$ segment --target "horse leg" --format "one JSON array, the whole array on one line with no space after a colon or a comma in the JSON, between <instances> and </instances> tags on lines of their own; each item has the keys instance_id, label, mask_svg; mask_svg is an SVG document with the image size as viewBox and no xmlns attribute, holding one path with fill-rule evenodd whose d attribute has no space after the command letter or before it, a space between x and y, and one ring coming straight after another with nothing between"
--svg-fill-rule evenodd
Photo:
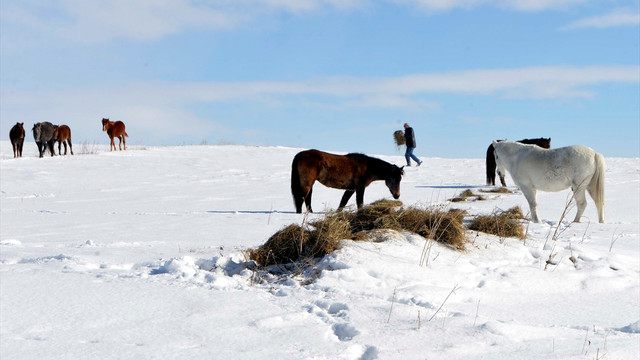
<instances>
[{"instance_id":1,"label":"horse leg","mask_svg":"<svg viewBox=\"0 0 640 360\"><path fill-rule=\"evenodd\" d=\"M573 222L579 223L582 216L586 208L587 203L586 198L585 191L586 189L582 186L581 186L576 189L571 189L575 192L573 196L576 202L577 210L576 216Z\"/></svg>"},{"instance_id":2,"label":"horse leg","mask_svg":"<svg viewBox=\"0 0 640 360\"><path fill-rule=\"evenodd\" d=\"M67 141L68 143L71 155L74 155L72 148L71 138L70 137ZM66 146L65 148L65 155L66 153Z\"/></svg>"},{"instance_id":3,"label":"horse leg","mask_svg":"<svg viewBox=\"0 0 640 360\"><path fill-rule=\"evenodd\" d=\"M537 209L536 190L532 188L526 187L519 184L518 185L529 204L531 216L531 220L536 223L540 223L539 219Z\"/></svg>"},{"instance_id":4,"label":"horse leg","mask_svg":"<svg viewBox=\"0 0 640 360\"><path fill-rule=\"evenodd\" d=\"M50 151L52 158L55 154L54 141L51 141L51 140L47 142L48 147Z\"/></svg>"},{"instance_id":5,"label":"horse leg","mask_svg":"<svg viewBox=\"0 0 640 360\"><path fill-rule=\"evenodd\" d=\"M343 195L338 208L338 211L340 211L344 208L351 197L354 194L355 190L347 189Z\"/></svg>"},{"instance_id":6,"label":"horse leg","mask_svg":"<svg viewBox=\"0 0 640 360\"><path fill-rule=\"evenodd\" d=\"M360 189L357 189L356 192L356 200L357 208L360 209L363 207L364 197L364 188Z\"/></svg>"},{"instance_id":7,"label":"horse leg","mask_svg":"<svg viewBox=\"0 0 640 360\"><path fill-rule=\"evenodd\" d=\"M311 205L312 195L313 190L312 187L310 187L306 197L305 198L305 203L307 211L311 213L313 212L312 209Z\"/></svg>"},{"instance_id":8,"label":"horse leg","mask_svg":"<svg viewBox=\"0 0 640 360\"><path fill-rule=\"evenodd\" d=\"M114 137L110 137L110 151L115 151L116 149L114 139Z\"/></svg>"},{"instance_id":9,"label":"horse leg","mask_svg":"<svg viewBox=\"0 0 640 360\"><path fill-rule=\"evenodd\" d=\"M62 155L61 149L62 143L62 141L58 141L58 148L59 150L58 154L61 155ZM66 154L66 144L65 146L65 156Z\"/></svg>"},{"instance_id":10,"label":"horse leg","mask_svg":"<svg viewBox=\"0 0 640 360\"><path fill-rule=\"evenodd\" d=\"M505 180L505 176L503 175L498 176L500 177L500 180L503 187L506 187L507 186ZM494 186L495 184L495 178L494 180Z\"/></svg>"}]
</instances>

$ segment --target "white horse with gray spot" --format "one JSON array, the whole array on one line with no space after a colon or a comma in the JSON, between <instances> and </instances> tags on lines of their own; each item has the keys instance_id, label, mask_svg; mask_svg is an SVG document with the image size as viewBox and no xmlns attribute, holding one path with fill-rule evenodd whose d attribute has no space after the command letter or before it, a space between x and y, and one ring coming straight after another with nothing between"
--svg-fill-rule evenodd
<instances>
[{"instance_id":1,"label":"white horse with gray spot","mask_svg":"<svg viewBox=\"0 0 640 360\"><path fill-rule=\"evenodd\" d=\"M522 191L529 204L532 222L539 222L536 197L537 190L552 192L560 191L571 187L577 207L577 213L574 221L579 223L587 204L585 193L587 191L596 204L599 222L604 224L604 201L605 163L604 156L585 146L577 145L552 149L544 149L534 145L526 145L506 140L501 142L493 141L494 151L499 174L505 170L510 173L514 182Z\"/></svg>"}]
</instances>

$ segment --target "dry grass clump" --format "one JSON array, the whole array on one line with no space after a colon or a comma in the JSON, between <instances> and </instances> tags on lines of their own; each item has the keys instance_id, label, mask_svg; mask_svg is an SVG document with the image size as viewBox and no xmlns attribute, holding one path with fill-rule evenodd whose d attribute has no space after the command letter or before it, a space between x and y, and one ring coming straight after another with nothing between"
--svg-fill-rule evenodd
<instances>
[{"instance_id":1,"label":"dry grass clump","mask_svg":"<svg viewBox=\"0 0 640 360\"><path fill-rule=\"evenodd\" d=\"M406 141L405 136L404 138L404 133L402 130L398 130L393 133L394 140L397 146L400 146L405 145Z\"/></svg>"},{"instance_id":2,"label":"dry grass clump","mask_svg":"<svg viewBox=\"0 0 640 360\"><path fill-rule=\"evenodd\" d=\"M256 249L248 249L249 258L262 265L267 266L277 264L291 263L300 258L303 253L303 248L310 238L310 232L299 225L292 224L277 232L268 239L266 243Z\"/></svg>"},{"instance_id":3,"label":"dry grass clump","mask_svg":"<svg viewBox=\"0 0 640 360\"><path fill-rule=\"evenodd\" d=\"M467 199L471 198L475 201L479 201L486 200L483 196L475 194L469 189L464 190L461 194L454 198L450 199L451 202L458 202L467 201Z\"/></svg>"},{"instance_id":4,"label":"dry grass clump","mask_svg":"<svg viewBox=\"0 0 640 360\"><path fill-rule=\"evenodd\" d=\"M467 241L465 233L466 230L463 225L464 211L455 210L445 211L437 209L427 209L423 210L414 208L410 208L400 212L398 220L404 230L416 233L426 238L430 238L436 241L455 247L456 249L463 250Z\"/></svg>"},{"instance_id":5,"label":"dry grass clump","mask_svg":"<svg viewBox=\"0 0 640 360\"><path fill-rule=\"evenodd\" d=\"M506 194L510 194L513 193L513 192L505 187L498 187L500 188L496 188L488 190L481 190L481 192L488 193Z\"/></svg>"},{"instance_id":6,"label":"dry grass clump","mask_svg":"<svg viewBox=\"0 0 640 360\"><path fill-rule=\"evenodd\" d=\"M381 200L364 207L356 212L332 212L327 214L321 219L309 224L313 231L297 225L291 225L273 235L267 242L257 249L248 250L249 258L263 266L290 263L306 258L322 257L338 249L340 241L344 239L361 240L368 239L368 233L372 231L387 229L412 232L452 246L458 249L464 249L466 241L465 230L463 223L464 212L458 210L446 211L435 209L428 209L424 210L415 208L397 209L403 204L399 201Z\"/></svg>"},{"instance_id":7,"label":"dry grass clump","mask_svg":"<svg viewBox=\"0 0 640 360\"><path fill-rule=\"evenodd\" d=\"M525 237L522 223L517 220L525 218L524 217L521 210L518 206L505 211L494 212L494 214L486 216L476 216L469 226L469 229L499 236L500 237L513 237L521 239Z\"/></svg>"}]
</instances>

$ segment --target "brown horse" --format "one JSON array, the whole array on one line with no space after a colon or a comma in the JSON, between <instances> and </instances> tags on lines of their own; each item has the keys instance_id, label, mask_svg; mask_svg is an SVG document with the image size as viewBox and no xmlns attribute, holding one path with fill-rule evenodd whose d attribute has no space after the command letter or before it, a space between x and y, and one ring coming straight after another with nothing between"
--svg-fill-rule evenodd
<instances>
[{"instance_id":1,"label":"brown horse","mask_svg":"<svg viewBox=\"0 0 640 360\"><path fill-rule=\"evenodd\" d=\"M23 126L24 123L16 123L10 131L9 135L13 150L14 158L22 157L22 152L25 135L25 132Z\"/></svg>"},{"instance_id":2,"label":"brown horse","mask_svg":"<svg viewBox=\"0 0 640 360\"><path fill-rule=\"evenodd\" d=\"M494 154L494 147L492 143L488 148L486 154L486 181L487 185L495 185L496 162ZM517 141L518 143L529 144L533 144L546 149L549 149L550 147L551 138L539 138L535 139L525 139ZM503 187L506 187L505 177L505 173L498 173L500 180Z\"/></svg>"},{"instance_id":3,"label":"brown horse","mask_svg":"<svg viewBox=\"0 0 640 360\"><path fill-rule=\"evenodd\" d=\"M114 137L119 139L119 149L122 150L122 145L124 145L124 150L126 150L126 138L128 135L125 130L125 124L121 121L117 121L115 122L111 121L107 118L102 118L103 131L107 131L107 133L110 138L110 151L116 150L114 141Z\"/></svg>"},{"instance_id":4,"label":"brown horse","mask_svg":"<svg viewBox=\"0 0 640 360\"><path fill-rule=\"evenodd\" d=\"M63 143L65 150L64 155L67 155L67 143L70 150L71 155L74 155L72 148L71 136L71 132L69 126L65 125L60 125L55 127L54 134L54 140L58 142L58 150L59 150L58 154L62 156L61 147Z\"/></svg>"},{"instance_id":5,"label":"brown horse","mask_svg":"<svg viewBox=\"0 0 640 360\"><path fill-rule=\"evenodd\" d=\"M353 153L345 155L336 155L316 150L307 150L299 153L295 156L292 163L291 184L291 189L297 213L301 213L303 201L305 203L308 212L312 212L311 203L313 185L316 180L328 187L346 190L341 200L338 210L342 209L354 193L356 193L356 202L359 210L363 205L365 188L373 181L384 180L392 195L397 200L400 196L400 183L404 172L402 168L379 159L360 154Z\"/></svg>"}]
</instances>

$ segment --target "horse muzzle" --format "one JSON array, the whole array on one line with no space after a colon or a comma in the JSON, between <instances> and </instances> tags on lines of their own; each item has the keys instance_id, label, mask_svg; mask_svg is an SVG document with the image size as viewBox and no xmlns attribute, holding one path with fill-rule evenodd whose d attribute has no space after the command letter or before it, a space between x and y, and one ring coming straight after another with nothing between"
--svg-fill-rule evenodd
<instances>
[{"instance_id":1,"label":"horse muzzle","mask_svg":"<svg viewBox=\"0 0 640 360\"><path fill-rule=\"evenodd\" d=\"M397 200L398 199L400 198L400 193L398 192L396 193L392 193L393 198Z\"/></svg>"}]
</instances>

